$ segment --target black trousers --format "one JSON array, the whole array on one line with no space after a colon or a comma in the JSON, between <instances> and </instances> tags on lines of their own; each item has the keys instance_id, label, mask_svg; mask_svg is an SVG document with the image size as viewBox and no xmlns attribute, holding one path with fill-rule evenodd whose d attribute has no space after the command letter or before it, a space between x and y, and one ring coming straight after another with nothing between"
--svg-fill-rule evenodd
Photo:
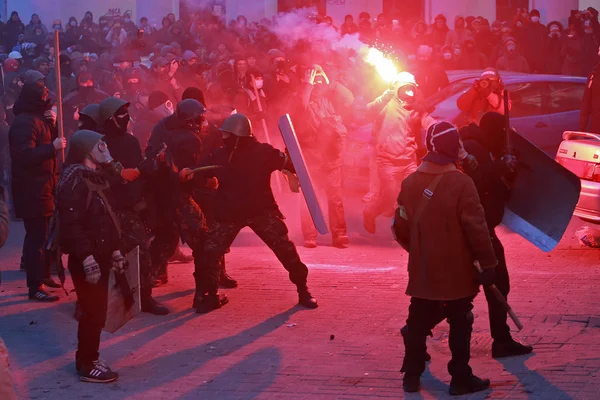
<instances>
[{"instance_id":1,"label":"black trousers","mask_svg":"<svg viewBox=\"0 0 600 400\"><path fill-rule=\"evenodd\" d=\"M484 291L488 304L490 327L492 337L495 341L502 342L511 340L510 328L507 323L507 313L502 306L502 304L498 301L489 288L484 287ZM510 284L505 255L503 246L499 239L493 230L489 233L498 263L495 270L496 276L495 285L506 299L510 291Z\"/></svg>"},{"instance_id":2,"label":"black trousers","mask_svg":"<svg viewBox=\"0 0 600 400\"><path fill-rule=\"evenodd\" d=\"M74 284L81 310L81 315L78 327L78 345L76 355L76 360L78 365L88 365L99 358L100 336L106 320L108 291L108 282L111 265L110 256L100 260L96 259L101 267L102 275L98 284L92 284L86 281L83 269L82 261L77 259L69 255L68 266Z\"/></svg>"},{"instance_id":3,"label":"black trousers","mask_svg":"<svg viewBox=\"0 0 600 400\"><path fill-rule=\"evenodd\" d=\"M474 318L472 313L474 297L470 297L451 301L442 301L430 300L412 297L410 303L406 329L404 335L405 355L401 372L413 375L420 375L425 371L426 357L426 337L431 334L431 330L436 326L440 319L440 315L445 315L450 326L449 345L452 354L452 358L448 364L448 370L453 379L463 379L468 377L473 373L469 365L470 355L470 343Z\"/></svg>"},{"instance_id":4,"label":"black trousers","mask_svg":"<svg viewBox=\"0 0 600 400\"><path fill-rule=\"evenodd\" d=\"M27 218L24 219L24 225L26 232L23 247L23 260L25 265L27 276L27 286L31 292L37 290L41 285L43 279L50 277L50 262L45 246L48 238L49 224L50 217L40 216L41 217Z\"/></svg>"}]
</instances>

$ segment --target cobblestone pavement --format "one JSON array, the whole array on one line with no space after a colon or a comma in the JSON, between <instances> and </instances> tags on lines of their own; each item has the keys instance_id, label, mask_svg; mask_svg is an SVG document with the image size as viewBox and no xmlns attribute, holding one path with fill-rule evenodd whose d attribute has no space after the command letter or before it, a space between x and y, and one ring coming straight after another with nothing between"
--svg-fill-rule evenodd
<instances>
[{"instance_id":1,"label":"cobblestone pavement","mask_svg":"<svg viewBox=\"0 0 600 400\"><path fill-rule=\"evenodd\" d=\"M316 250L299 249L310 269L309 284L321 307L315 311L296 307L296 293L285 271L266 247L249 232L244 231L227 259L229 273L239 280L240 288L228 291L231 301L225 308L200 317L190 309L193 290L191 265L170 265L170 284L155 290L155 296L173 311L166 318L142 314L114 335L103 334L101 356L122 375L117 383L106 385L79 383L74 371L74 350L76 343L76 323L72 317L75 296L64 297L57 304L39 304L27 301L24 274L18 270L23 231L19 223L12 223L10 240L0 259L3 281L0 291L0 335L7 344L11 358L11 368L20 398L29 399L374 399L378 398L437 399L447 397L449 378L445 365L449 359L447 323L438 325L428 343L433 359L423 377L421 393L404 397L399 371L404 351L398 331L406 319L408 299L405 295L407 254L389 240L388 221L381 221L379 235L371 238L356 228L351 234L352 246L346 250L331 249L326 238ZM574 220L564 240L554 252L545 255L512 233L500 232L506 247L512 282L510 301L526 327L514 336L535 346L535 354L499 361L492 359L486 304L483 295L476 298L476 318L472 344L472 365L476 374L492 379L492 389L466 398L475 399L600 399L600 251L581 247L573 234L582 223ZM292 237L299 243L296 228Z\"/></svg>"}]
</instances>

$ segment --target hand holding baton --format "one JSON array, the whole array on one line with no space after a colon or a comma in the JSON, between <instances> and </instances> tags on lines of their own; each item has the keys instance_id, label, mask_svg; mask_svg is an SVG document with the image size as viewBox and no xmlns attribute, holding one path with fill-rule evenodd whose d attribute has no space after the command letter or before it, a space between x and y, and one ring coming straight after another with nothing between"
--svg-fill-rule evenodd
<instances>
[{"instance_id":1,"label":"hand holding baton","mask_svg":"<svg viewBox=\"0 0 600 400\"><path fill-rule=\"evenodd\" d=\"M521 322L518 317L512 309L505 298L495 284L488 285L488 287L510 317L515 324L518 329L521 330L524 328ZM483 271L479 262L480 261L475 261L474 264L475 267L479 273L482 273Z\"/></svg>"}]
</instances>

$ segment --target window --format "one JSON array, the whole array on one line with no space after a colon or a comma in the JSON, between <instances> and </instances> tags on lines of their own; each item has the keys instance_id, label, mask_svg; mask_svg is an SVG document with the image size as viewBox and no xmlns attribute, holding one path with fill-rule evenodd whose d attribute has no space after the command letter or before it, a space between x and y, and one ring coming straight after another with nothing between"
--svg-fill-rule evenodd
<instances>
[{"instance_id":1,"label":"window","mask_svg":"<svg viewBox=\"0 0 600 400\"><path fill-rule=\"evenodd\" d=\"M583 97L585 90L585 83L577 83L558 82L554 83L549 83L550 91L550 107L551 113L557 113L577 111L580 110Z\"/></svg>"},{"instance_id":2,"label":"window","mask_svg":"<svg viewBox=\"0 0 600 400\"><path fill-rule=\"evenodd\" d=\"M511 84L507 85L507 90L509 91L512 103L512 108L510 114L511 117L520 118L546 114L550 114L549 108L550 98L549 88L546 83L530 82L525 83Z\"/></svg>"}]
</instances>

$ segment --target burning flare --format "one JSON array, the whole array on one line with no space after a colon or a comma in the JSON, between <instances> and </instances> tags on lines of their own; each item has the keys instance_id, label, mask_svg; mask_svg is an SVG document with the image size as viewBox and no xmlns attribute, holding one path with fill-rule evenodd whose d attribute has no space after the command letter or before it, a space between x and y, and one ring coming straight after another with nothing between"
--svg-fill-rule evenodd
<instances>
[{"instance_id":1,"label":"burning flare","mask_svg":"<svg viewBox=\"0 0 600 400\"><path fill-rule=\"evenodd\" d=\"M386 82L391 82L395 79L398 74L398 70L396 66L392 60L388 58L379 50L375 48L370 48L366 58L366 62L374 66L382 78Z\"/></svg>"}]
</instances>

